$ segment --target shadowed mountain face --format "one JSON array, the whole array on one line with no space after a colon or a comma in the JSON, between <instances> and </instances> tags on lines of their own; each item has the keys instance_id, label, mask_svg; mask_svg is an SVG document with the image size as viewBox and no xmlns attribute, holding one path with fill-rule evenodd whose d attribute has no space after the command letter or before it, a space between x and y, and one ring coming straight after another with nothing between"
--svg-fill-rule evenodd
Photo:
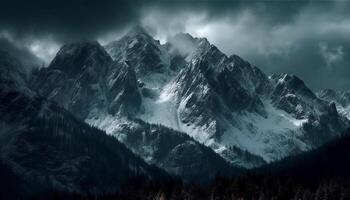
<instances>
[{"instance_id":1,"label":"shadowed mountain face","mask_svg":"<svg viewBox=\"0 0 350 200\"><path fill-rule=\"evenodd\" d=\"M105 46L106 51L97 43L65 45L49 67L42 70L32 83L34 89L48 98L54 100L85 121L104 130L109 134L115 135L122 141L121 135L128 137L134 129L127 130L121 127L122 123L133 125L132 119L137 118L149 123L158 124L189 135L195 140L209 147L232 164L250 168L288 156L315 148L328 141L335 139L349 124L348 120L338 112L334 105L317 97L298 77L286 74L267 76L258 68L236 55L227 56L204 38L194 38L188 34L178 34L163 46L138 26L120 39ZM149 156L129 141L125 144L145 159L165 168L165 162ZM185 150L189 152L196 151L196 145L187 144ZM154 143L153 148L162 148L155 142L146 142L142 140L144 146ZM183 152L171 149L175 152Z\"/></svg>"},{"instance_id":2,"label":"shadowed mountain face","mask_svg":"<svg viewBox=\"0 0 350 200\"><path fill-rule=\"evenodd\" d=\"M136 72L138 76L143 76L152 73L160 73L166 71L169 66L169 56L164 47L160 45L159 41L154 40L143 28L137 26L133 28L130 32L118 41L112 42L105 47L110 54L114 60L122 61L122 62L126 61L129 65L133 67Z\"/></svg>"},{"instance_id":3,"label":"shadowed mountain face","mask_svg":"<svg viewBox=\"0 0 350 200\"><path fill-rule=\"evenodd\" d=\"M41 70L36 76L32 86L38 93L56 102L61 105L72 113L77 117L86 121L107 131L120 129L119 133L113 133L114 135L123 134L129 141L133 134L141 134L141 131L134 133L135 129L134 126L139 127L146 132L150 130L147 123L133 123L131 119L141 112L142 94L146 96L147 90L139 90L142 83L137 80L134 68L129 65L127 61L114 62L99 43L93 42L87 42L67 45L63 46L49 67ZM171 150L181 145L186 145L187 143L196 144L190 146L184 151L179 152L179 156L184 156L180 159L185 159L195 151L198 154L202 155L202 159L193 160L193 165L200 166L204 166L202 171L197 171L196 167L190 167L182 165L181 160L173 160L171 165L166 166L166 161L155 158L151 160L146 159L154 155L152 153L145 155L142 149L127 142L124 143L136 153L140 155L150 163L155 164L166 169L170 172L180 175L186 179L208 181L215 175L217 171L224 170L229 174L238 169L232 168L229 164L213 151L200 144L189 137L184 137L180 134L173 134L174 131L167 128L157 126L151 129L156 130L165 138L169 136L178 139L170 142L171 147L169 150L159 144L156 138L152 138L153 147L143 141L133 141L140 143L140 146L149 146L149 149L157 149L162 152L170 154ZM214 157L213 160L218 160L220 162L212 164L207 160L207 156ZM124 142L123 138L117 137ZM170 155L169 154L168 159L172 159ZM152 95L152 91L150 91L149 95Z\"/></svg>"},{"instance_id":4,"label":"shadowed mountain face","mask_svg":"<svg viewBox=\"0 0 350 200\"><path fill-rule=\"evenodd\" d=\"M16 88L26 93L30 93L30 91L28 88L27 77L28 79L27 74L25 68L14 56L5 51L0 50L0 86L3 88Z\"/></svg>"},{"instance_id":5,"label":"shadowed mountain face","mask_svg":"<svg viewBox=\"0 0 350 200\"><path fill-rule=\"evenodd\" d=\"M317 93L318 97L325 100L330 102L334 102L336 106L339 113L345 116L349 119L350 119L350 92L348 91L336 91L329 89L324 89Z\"/></svg>"},{"instance_id":6,"label":"shadowed mountain face","mask_svg":"<svg viewBox=\"0 0 350 200\"><path fill-rule=\"evenodd\" d=\"M57 102L81 119L86 119L92 111L109 113L113 115L119 113L137 113L141 102L141 97L138 90L134 71L129 65L124 62L114 62L101 45L96 42L81 42L83 43L72 44L63 46L47 69L45 68L40 71L31 87L42 95Z\"/></svg>"},{"instance_id":7,"label":"shadowed mountain face","mask_svg":"<svg viewBox=\"0 0 350 200\"><path fill-rule=\"evenodd\" d=\"M115 193L121 186L134 177L143 176L147 179L166 179L170 177L166 172L145 163L142 159L135 155L113 137L107 136L104 132L76 119L73 115L53 102L39 96L25 87L26 80L19 73L21 65L12 65L15 61L6 66L2 65L0 69L7 67L7 73L13 75L7 79L14 77L10 82L1 78L0 93L0 154L1 162L17 177L16 192L25 199L25 195L40 194L44 192L55 191L85 194ZM2 185L4 180L0 180Z\"/></svg>"}]
</instances>

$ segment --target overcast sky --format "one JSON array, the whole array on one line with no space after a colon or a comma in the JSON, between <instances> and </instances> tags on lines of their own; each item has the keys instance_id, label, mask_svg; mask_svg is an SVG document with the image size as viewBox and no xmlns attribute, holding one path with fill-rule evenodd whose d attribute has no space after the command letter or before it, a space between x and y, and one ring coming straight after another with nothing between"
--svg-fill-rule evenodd
<instances>
[{"instance_id":1,"label":"overcast sky","mask_svg":"<svg viewBox=\"0 0 350 200\"><path fill-rule=\"evenodd\" d=\"M272 0L262 0L230 1L224 0L208 1L198 0L194 1L174 0L153 1L149 0L137 1L133 0L129 1L103 0L96 1L80 0L19 0L2 0L0 8L0 48L11 51L29 60L28 54L33 54L35 59L39 58L49 63L61 45L68 42L91 39L105 43L120 38L128 28L136 24L142 25L155 37L163 42L170 36L179 32L187 32L197 37L205 37L227 55L237 54L263 70L266 74L285 72L294 74L300 77L313 89L330 88L350 91L350 1L345 0L337 1L318 0L306 1L290 0L286 1Z\"/></svg>"}]
</instances>

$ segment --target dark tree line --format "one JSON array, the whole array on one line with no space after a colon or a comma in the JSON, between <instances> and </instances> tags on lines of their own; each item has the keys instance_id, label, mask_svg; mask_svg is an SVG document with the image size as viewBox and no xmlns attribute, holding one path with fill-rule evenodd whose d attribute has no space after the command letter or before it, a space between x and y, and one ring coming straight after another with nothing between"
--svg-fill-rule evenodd
<instances>
[{"instance_id":1,"label":"dark tree line","mask_svg":"<svg viewBox=\"0 0 350 200\"><path fill-rule=\"evenodd\" d=\"M349 129L342 138L329 143L318 149L294 157L288 158L256 170L234 177L229 178L218 174L208 185L199 185L191 183L184 183L180 180L164 181L147 181L141 177L132 180L121 189L119 193L111 195L107 195L97 198L111 200L115 199L136 200L140 199L149 200L178 200L182 199L191 200L239 200L243 199L248 200L350 200L350 138ZM88 197L75 197L83 199L92 199ZM59 194L56 198L60 199Z\"/></svg>"},{"instance_id":2,"label":"dark tree line","mask_svg":"<svg viewBox=\"0 0 350 200\"><path fill-rule=\"evenodd\" d=\"M93 197L86 196L72 195L57 193L52 193L49 199L75 199L88 200L92 199L113 200L167 200L346 200L350 199L350 187L349 182L344 182L336 179L330 180L323 180L319 182L313 182L294 179L291 177L246 174L236 178L226 178L219 175L208 185L200 185L192 183L184 183L180 180L166 181L148 181L141 177L134 179L122 188L119 193L99 196L100 197L92 196ZM47 199L43 196L35 199Z\"/></svg>"}]
</instances>

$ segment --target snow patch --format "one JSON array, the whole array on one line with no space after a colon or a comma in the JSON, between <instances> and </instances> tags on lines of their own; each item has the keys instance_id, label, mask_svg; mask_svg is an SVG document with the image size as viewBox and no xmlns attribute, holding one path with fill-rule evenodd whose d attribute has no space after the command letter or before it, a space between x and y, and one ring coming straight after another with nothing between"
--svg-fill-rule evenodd
<instances>
[{"instance_id":1,"label":"snow patch","mask_svg":"<svg viewBox=\"0 0 350 200\"><path fill-rule=\"evenodd\" d=\"M231 123L227 123L229 128L223 135L220 142L223 145L227 146L234 145L255 155L261 156L265 161L270 162L274 160L282 158L290 154L293 149L305 151L311 147L303 142L301 138L303 137L302 125L308 121L307 119L296 119L284 111L276 109L269 101L264 101L264 103L268 116L265 118L254 113L246 113L236 118L239 119L237 126ZM218 148L217 151L223 151Z\"/></svg>"}]
</instances>

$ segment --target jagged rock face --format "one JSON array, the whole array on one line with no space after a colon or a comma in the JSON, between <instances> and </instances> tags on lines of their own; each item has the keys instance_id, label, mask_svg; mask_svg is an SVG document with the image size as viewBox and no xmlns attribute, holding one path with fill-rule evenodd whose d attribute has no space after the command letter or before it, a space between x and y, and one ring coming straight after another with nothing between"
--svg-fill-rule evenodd
<instances>
[{"instance_id":1,"label":"jagged rock face","mask_svg":"<svg viewBox=\"0 0 350 200\"><path fill-rule=\"evenodd\" d=\"M310 89L305 86L304 82L297 77L293 75L283 74L275 75L271 76L271 80L275 83L275 87L272 94L272 98L274 103L278 108L283 110L294 115L296 118L300 119L308 115L317 115L317 110L325 110L328 105L324 102L316 97L316 96Z\"/></svg>"},{"instance_id":2,"label":"jagged rock face","mask_svg":"<svg viewBox=\"0 0 350 200\"><path fill-rule=\"evenodd\" d=\"M313 148L336 137L348 124L347 120L339 116L333 106L326 102L321 100L297 77L288 75L284 77L272 76L270 80L266 75L257 68L235 55L227 57L210 45L204 45L208 48L197 48L192 55L198 55L202 60L202 66L193 71L191 75L187 75L194 63L190 63L184 73L177 78L176 83L171 87L175 90L187 94L186 98L181 98L180 102L186 102L184 106L180 107L179 115L183 122L188 123L183 118L203 119L208 123L189 123L205 127L202 133L209 132L208 136L203 139L209 139L209 144L225 157L234 162L240 162L239 159L228 158L232 153L226 148L220 148L220 144L233 145L263 158L267 161L273 160ZM201 85L203 93L197 92L190 93L188 88L195 88L195 85ZM214 146L210 138L214 135L219 136ZM210 129L206 128L211 121L214 128ZM212 110L217 110L222 116L215 115ZM193 129L183 129L189 133L193 133ZM208 73L203 73L203 69L210 69ZM246 136L251 141L246 143ZM270 146L263 146L268 142ZM186 81L191 83L186 86ZM198 94L198 98L192 98ZM210 133L215 130L216 134ZM219 100L212 96L221 98ZM284 81L277 81L284 78ZM202 110L200 114L196 113ZM201 116L202 112L206 114ZM214 109L212 105L216 105Z\"/></svg>"},{"instance_id":3,"label":"jagged rock face","mask_svg":"<svg viewBox=\"0 0 350 200\"><path fill-rule=\"evenodd\" d=\"M127 114L137 112L141 102L140 95L138 91L136 80L135 73L127 64L113 62L111 58L105 50L96 42L82 42L63 46L48 68L42 69L32 83L32 87L42 95L57 102L73 113L78 117L85 120L90 115L97 110L113 114L120 113Z\"/></svg>"},{"instance_id":4,"label":"jagged rock face","mask_svg":"<svg viewBox=\"0 0 350 200\"><path fill-rule=\"evenodd\" d=\"M244 89L238 81L230 76L236 72L225 67L221 70L213 69L207 61L198 60L193 62L194 63L181 72L172 84L176 86L173 92L177 94L177 100L179 104L178 110L179 118L183 124L205 127L210 133L207 139L220 136L226 127L222 123L222 117L226 117L229 119L231 117L231 112L239 112L243 110L247 110L264 114L263 104L257 96Z\"/></svg>"},{"instance_id":5,"label":"jagged rock face","mask_svg":"<svg viewBox=\"0 0 350 200\"><path fill-rule=\"evenodd\" d=\"M255 103L259 104L256 94L264 94L269 92L271 87L268 78L257 68L252 66L247 62L235 55L228 57L217 49L216 47L212 45L205 39L200 39L188 38L191 36L185 35L181 35L170 41L169 46L174 45L173 49L178 46L178 40L185 41L181 38L187 38L194 48L193 52L186 55L188 55L186 59L190 59L188 68L183 70L186 72L178 75L179 82L187 82L193 80L198 81L192 77L201 76L205 78L199 81L204 83L203 85L208 84L222 99L232 110L237 111L248 108L249 109L253 109ZM183 86L185 89L185 93L187 93L188 86ZM194 83L188 83L193 87Z\"/></svg>"},{"instance_id":6,"label":"jagged rock face","mask_svg":"<svg viewBox=\"0 0 350 200\"><path fill-rule=\"evenodd\" d=\"M107 80L100 82L95 97L89 93L91 106L85 104L86 112L83 117L86 121L114 135L121 135L119 127L120 119L115 114L127 109L128 118L139 118L149 123L159 124L188 134L198 141L210 147L233 164L248 167L253 167L314 148L321 144L334 138L348 125L348 121L340 116L331 104L319 99L298 77L287 75L274 75L269 78L262 71L236 55L227 56L204 38L194 38L187 34L180 34L169 40L165 45L161 45L142 29L136 27L120 40L107 45L106 49L113 59L113 64L107 66L106 74L101 73L96 80ZM184 152L180 149L192 149L195 154L197 147L190 142L173 152ZM175 166L175 160L168 159L168 165ZM147 159L140 149L135 152ZM66 76L70 79L68 75L76 72L65 72L62 77ZM162 167L165 161L155 160ZM133 143L128 140L128 146L133 149ZM75 102L71 100L65 101L61 102ZM133 131L127 131L131 136ZM51 87L48 91L54 91ZM109 112L100 112L105 110Z\"/></svg>"},{"instance_id":7,"label":"jagged rock face","mask_svg":"<svg viewBox=\"0 0 350 200\"><path fill-rule=\"evenodd\" d=\"M158 123L186 133L212 148L232 163L248 167L252 167L313 148L322 143L334 138L346 126L347 122L337 114L329 103L319 99L300 79L294 76L275 75L269 78L260 70L238 56L234 55L228 57L204 38L194 38L188 34L178 34L172 38L163 46L168 52L170 59L170 67L175 73L171 74L162 72L160 74L167 76L161 84L142 84L142 113L136 116L149 123ZM118 54L108 51L114 55L123 55L119 52L131 52L127 45L119 46ZM130 33L120 41L132 41L136 38L141 37ZM148 73L148 78L157 80L160 71L156 73ZM142 65L143 60L138 59L136 67ZM137 79L143 81L142 75L137 75ZM147 35L147 42L153 43ZM314 134L321 132L319 137ZM140 54L138 50L134 57ZM134 58L129 53L127 57ZM318 138L315 142L312 138ZM146 34L142 32L142 37ZM120 60L120 56L115 58Z\"/></svg>"},{"instance_id":8,"label":"jagged rock face","mask_svg":"<svg viewBox=\"0 0 350 200\"><path fill-rule=\"evenodd\" d=\"M51 65L38 74L37 80L41 81L33 86L38 89L43 94L63 105L74 114L92 124L101 127L101 123L93 123L94 120L100 121L103 117L111 116L116 117L116 113L124 112L129 114L128 116L135 116L141 103L141 96L139 92L139 86L143 95L147 97L147 90L150 97L153 91L148 89L138 83L134 69L124 62L120 61L112 61L104 52L100 52L100 47L95 42L92 46L90 44L72 44L67 47L65 45L59 52ZM190 141L196 142L182 133L171 134L175 131L162 127L156 132L161 140L150 136L149 135L148 140L138 140L138 137L142 136L145 130L148 135L156 133L149 132L151 129L149 124L140 121L138 124L139 129L131 129L135 124L130 124L128 119L128 126L118 131L118 134L124 134L126 139L118 138L125 144L152 164L156 164L172 173L183 176L186 180L208 181L215 175L218 170L225 170L231 174L231 166L217 154L203 145L195 142L200 151L195 155L201 155L193 165L202 166L201 172L196 167L182 166L181 160L186 159L186 155L178 155L178 157L184 157L180 160L171 160L169 157L172 150L177 145ZM204 162L207 156L211 156L212 159L218 161L212 164ZM78 109L71 105L72 99L80 100ZM175 146L169 146L158 143L169 141L169 135L172 139L170 144ZM188 151L181 153L191 155L195 149L191 146ZM147 151L147 148L157 148L158 146L159 150L155 153ZM95 75L94 77L86 76L85 69ZM90 91L87 95L81 95L83 92L78 93L74 91ZM76 83L79 83L79 88L71 90ZM56 89L63 91L60 93L50 93ZM47 86L47 88L40 87L44 82ZM107 60L103 62L102 56L106 56ZM92 84L97 90L90 90ZM60 67L72 63L70 67ZM107 109L109 113L100 113ZM146 159L151 156L155 158L151 160ZM120 121L117 126L123 127ZM171 162L171 167L166 164ZM90 61L87 64L85 58ZM80 70L70 69L74 67ZM112 135L117 135L113 131ZM65 58L69 61L64 62ZM126 115L117 115L121 117ZM85 109L83 113L81 109Z\"/></svg>"},{"instance_id":9,"label":"jagged rock face","mask_svg":"<svg viewBox=\"0 0 350 200\"><path fill-rule=\"evenodd\" d=\"M189 54L186 59L191 58L187 67L180 72L177 76L170 84L172 88L170 92L176 94L174 97L178 103L177 113L180 120L184 125L183 131L190 132L192 130L186 130L186 127L194 126L201 127L201 130L193 131L201 135L191 135L203 143L212 138L216 139L220 139L221 135L228 129L226 121L234 121L232 113L238 113L244 111L252 112L263 116L267 115L262 102L258 94L266 95L270 91L271 87L268 77L255 67L253 67L247 62L237 56L228 57L219 51L215 46L211 45L205 40L200 39L197 48L193 53ZM208 132L206 134L197 132Z\"/></svg>"},{"instance_id":10,"label":"jagged rock face","mask_svg":"<svg viewBox=\"0 0 350 200\"><path fill-rule=\"evenodd\" d=\"M135 71L128 65L124 64L120 64L113 67L110 72L110 76L106 79L108 80L107 85L108 90L107 94L109 102L109 109L110 113L115 114L113 113L133 114L137 113L141 104L141 97L140 93L138 89L137 81Z\"/></svg>"},{"instance_id":11,"label":"jagged rock face","mask_svg":"<svg viewBox=\"0 0 350 200\"><path fill-rule=\"evenodd\" d=\"M273 103L280 109L285 111L293 116L297 119L308 119L303 125L303 129L305 132L305 140L309 140L309 143L313 144L316 146L323 144L324 142L335 138L349 125L348 121L339 115L334 103L330 103L326 101L319 99L310 89L305 86L304 82L294 75L281 74L271 76L271 80L275 83L275 88L272 94Z\"/></svg>"},{"instance_id":12,"label":"jagged rock face","mask_svg":"<svg viewBox=\"0 0 350 200\"><path fill-rule=\"evenodd\" d=\"M330 89L326 89L319 91L317 94L318 97L326 100L331 102L332 101L333 101L343 106L346 106L347 102L346 99L344 99L341 93L337 91Z\"/></svg>"},{"instance_id":13,"label":"jagged rock face","mask_svg":"<svg viewBox=\"0 0 350 200\"><path fill-rule=\"evenodd\" d=\"M271 91L272 86L267 76L258 68L254 66L251 66L250 63L244 60L238 56L237 55L233 55L228 58L228 64L230 71L230 75L234 77L238 82L240 82L241 86L252 94L264 95L268 95Z\"/></svg>"},{"instance_id":14,"label":"jagged rock face","mask_svg":"<svg viewBox=\"0 0 350 200\"><path fill-rule=\"evenodd\" d=\"M228 57L215 46L210 44L206 38L194 38L190 35L180 33L169 39L165 46L174 59L178 60L181 56L187 63L192 64L198 60L202 60L208 64L204 67L200 68L208 74L209 80L215 78L227 78L223 76L228 76L230 80L223 81L226 83L230 81L240 82L238 83L231 83L236 85L251 94L255 93L262 94L268 93L271 89L271 85L266 75L258 68L250 65L250 63L235 55Z\"/></svg>"},{"instance_id":15,"label":"jagged rock face","mask_svg":"<svg viewBox=\"0 0 350 200\"><path fill-rule=\"evenodd\" d=\"M178 93L177 100L179 103L178 111L179 119L182 123L190 125L194 124L198 126L203 126L211 130L212 130L212 135L218 131L219 127L215 118L215 113L221 113L225 110L220 103L220 100L211 86L209 81L206 76L206 71L207 63L201 63L199 62L194 65L190 66L186 69L181 72L174 82L173 84L177 86L176 91L171 91L174 93Z\"/></svg>"},{"instance_id":16,"label":"jagged rock face","mask_svg":"<svg viewBox=\"0 0 350 200\"><path fill-rule=\"evenodd\" d=\"M323 90L322 90L317 94L319 98L323 99L330 102L334 102L340 114L350 119L350 92L346 91L336 91L329 89L325 89Z\"/></svg>"},{"instance_id":17,"label":"jagged rock face","mask_svg":"<svg viewBox=\"0 0 350 200\"><path fill-rule=\"evenodd\" d=\"M350 105L350 92L348 91L336 91L328 89L325 89L318 93L319 97L322 98L323 98L329 101L333 101L341 105L341 106L346 107Z\"/></svg>"},{"instance_id":18,"label":"jagged rock face","mask_svg":"<svg viewBox=\"0 0 350 200\"><path fill-rule=\"evenodd\" d=\"M106 49L114 60L123 61L127 61L128 64L133 67L139 77L153 72L160 73L166 71L170 64L169 58L164 49L159 42L155 40L150 36L140 27L134 27L128 34L119 40L110 43L106 45Z\"/></svg>"}]
</instances>

